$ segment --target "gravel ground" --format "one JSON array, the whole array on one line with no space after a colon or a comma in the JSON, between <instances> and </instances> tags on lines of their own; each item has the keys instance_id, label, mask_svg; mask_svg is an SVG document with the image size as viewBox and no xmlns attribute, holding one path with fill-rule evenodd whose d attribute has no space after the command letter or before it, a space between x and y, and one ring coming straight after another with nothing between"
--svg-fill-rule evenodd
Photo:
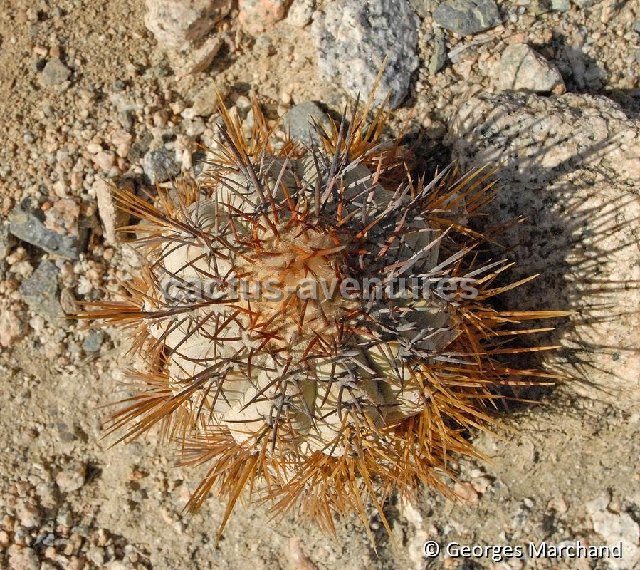
<instances>
[{"instance_id":1,"label":"gravel ground","mask_svg":"<svg viewBox=\"0 0 640 570\"><path fill-rule=\"evenodd\" d=\"M265 506L238 507L219 545L213 540L223 509L214 496L196 516L181 515L199 474L175 466L174 454L151 435L138 442L113 447L101 430L118 386L126 347L117 331L96 329L63 317L81 301L99 300L116 292L115 280L135 273L139 262L128 247L115 241L113 229L124 222L110 205L106 180L140 189L201 168L202 148L214 139L216 96L250 124L250 97L258 95L273 126L294 107L292 133L308 113L311 100L336 117L361 87L365 93L385 55L389 57L382 86L391 91L390 135L403 126L424 171L431 174L454 156L472 164L479 149L499 149L493 160L525 155L566 173L565 189L597 184L596 212L628 194L630 201L618 207L628 213L637 209L640 150L640 4L631 0L534 0L504 1L368 0L364 2L323 0L168 1L55 2L4 1L0 14L0 121L5 137L0 149L0 388L4 397L0 432L0 568L25 569L234 568L299 570L423 568L423 542L498 545L572 542L626 545L623 560L440 558L428 568L632 569L640 567L639 415L638 355L625 349L638 345L638 293L630 285L638 276L638 232L626 234L624 255L615 261L629 287L615 302L628 307L628 315L589 336L594 391L563 385L540 405L508 415L501 436L475 435L478 447L492 459L488 464L460 461L455 489L465 502L451 502L423 488L412 499L387 506L396 544L392 545L374 514L369 522L378 543L371 545L355 517L340 521L335 539L322 536L312 523L290 515L274 518ZM517 108L536 118L557 115L551 131L576 124L583 139L603 142L603 160L576 167L582 148L561 138L522 138L501 147L499 131L464 124L464 105L486 110L506 105L514 124L524 124ZM523 193L548 184L547 179L524 181L511 173ZM606 144L617 132L625 134L614 155ZM499 99L514 90L538 99ZM475 150L462 143L474 133L480 137ZM637 227L637 218L628 214L625 227ZM606 371L625 382L607 384ZM616 181L595 177L604 168ZM532 290L527 299L549 300ZM585 228L594 210L584 209ZM547 253L534 248L539 262ZM606 117L602 133L596 119Z\"/></svg>"}]
</instances>

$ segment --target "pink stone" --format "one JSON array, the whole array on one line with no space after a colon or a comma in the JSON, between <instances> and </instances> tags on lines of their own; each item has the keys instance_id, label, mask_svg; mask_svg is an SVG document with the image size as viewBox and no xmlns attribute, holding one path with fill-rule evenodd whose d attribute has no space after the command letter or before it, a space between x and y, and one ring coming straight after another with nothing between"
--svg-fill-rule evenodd
<instances>
[{"instance_id":1,"label":"pink stone","mask_svg":"<svg viewBox=\"0 0 640 570\"><path fill-rule=\"evenodd\" d=\"M268 30L268 28L284 18L289 4L288 0L239 0L238 4L239 8L238 20L243 29L250 34L258 34Z\"/></svg>"}]
</instances>

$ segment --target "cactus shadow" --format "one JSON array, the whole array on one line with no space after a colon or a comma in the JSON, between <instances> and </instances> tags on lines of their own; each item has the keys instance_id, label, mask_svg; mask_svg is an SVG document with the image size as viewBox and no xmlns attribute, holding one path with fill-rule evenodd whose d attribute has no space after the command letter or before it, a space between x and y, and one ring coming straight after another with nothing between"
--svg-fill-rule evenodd
<instances>
[{"instance_id":1,"label":"cactus shadow","mask_svg":"<svg viewBox=\"0 0 640 570\"><path fill-rule=\"evenodd\" d=\"M602 392L615 397L601 378L615 379L616 372L593 358L596 353L609 355L613 361L622 351L638 355L638 341L624 348L599 335L598 325L614 322L630 313L620 299L637 292L640 282L620 278L620 254L632 256L638 245L637 236L627 230L640 219L625 214L639 200L640 190L636 182L621 183L619 174L603 164L601 158L620 149L624 142L617 136L607 137L556 160L548 158L561 149L571 148L579 133L520 151L519 140L523 134L543 127L544 117L518 127L504 120L508 113L497 108L488 119L468 127L469 138L464 141L465 150L460 166L465 170L484 165L492 150L499 159L496 175L499 191L496 198L473 222L474 229L483 232L523 218L503 231L496 241L486 244L481 254L487 260L507 259L516 263L498 286L537 274L536 279L493 299L493 306L500 310L572 310L572 317L537 321L535 325L554 329L523 338L522 346L558 345L551 358L544 352L507 356L505 362L518 367L544 369L557 372L563 378L553 385L540 383L529 386L503 386L495 388L497 416L516 416L532 406L547 403L572 415L584 414L584 409L575 408L574 383L586 388L595 400ZM434 172L433 162L417 160L414 174ZM390 503L388 512L390 525L402 520L395 503ZM422 140L419 132L411 135L414 141ZM452 150L442 146L441 157ZM381 539L381 549L384 554L386 539ZM610 197L602 196L605 189L610 189Z\"/></svg>"},{"instance_id":2,"label":"cactus shadow","mask_svg":"<svg viewBox=\"0 0 640 570\"><path fill-rule=\"evenodd\" d=\"M503 278L503 284L532 275L539 275L536 279L494 299L496 308L507 310L569 310L574 312L573 316L541 323L555 327L553 331L533 336L526 344L559 346L552 359L544 352L518 356L516 360L520 366L554 369L563 377L558 384L577 383L591 388L594 395L608 391L602 381L593 382L592 377L614 376L615 372L603 368L592 356L596 353L607 353L614 359L622 351L637 352L638 346L622 347L598 336L598 324L613 322L629 314L628 308L621 305L621 296L638 289L640 282L620 279L620 255L632 255L638 239L628 227L638 222L637 215L631 219L623 214L638 201L638 187L622 184L618 173L605 166L601 160L605 155L619 151L624 142L620 137L610 136L570 154L561 149L581 147L576 143L579 133L550 141L523 154L517 142L524 130L533 131L544 127L542 117L515 129L503 120L504 116L497 112L488 122L471 127L472 138L465 144L477 147L467 155L482 156L487 143L505 157L496 174L499 187L497 198L476 222L478 229L489 220L501 225L520 216L523 220L506 230L497 244L490 244L484 253L491 259L502 257L515 262L512 272ZM499 391L504 397L502 411L513 411L550 397L555 393L556 386L535 385L527 387L508 387ZM548 159L559 152L567 156L559 160ZM554 406L562 402L554 398Z\"/></svg>"}]
</instances>

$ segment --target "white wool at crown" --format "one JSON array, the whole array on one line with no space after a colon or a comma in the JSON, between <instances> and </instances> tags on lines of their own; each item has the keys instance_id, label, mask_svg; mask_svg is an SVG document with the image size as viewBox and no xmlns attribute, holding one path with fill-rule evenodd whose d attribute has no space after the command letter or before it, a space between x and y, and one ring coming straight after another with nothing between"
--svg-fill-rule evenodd
<instances>
[{"instance_id":1,"label":"white wool at crown","mask_svg":"<svg viewBox=\"0 0 640 570\"><path fill-rule=\"evenodd\" d=\"M318 358L288 381L285 390L272 384L282 371L282 365L267 352L252 357L252 373L248 378L246 359L256 342L249 330L233 319L221 330L216 330L217 321L227 319L236 306L248 306L246 301L239 299L226 304L194 308L189 318L178 324L170 320L147 320L149 333L166 344L169 357L168 373L174 395L184 389L185 381L224 359L236 362L225 378L222 397L207 396L205 401L209 408L206 421L218 426L225 425L238 443L244 442L273 421L274 399L287 397L292 442L305 454L317 451L340 456L342 448L330 445L339 435L342 421L337 410L340 400L344 404L350 398L341 393L341 377L347 382L352 368L357 369L358 381L352 388L354 394L365 396L370 403L367 409L369 420L379 427L419 412L423 406L420 390L401 388L408 373L397 365L400 347L397 342L384 342L365 349L352 350L347 359ZM228 248L216 257L204 240L193 240L177 246L173 239L165 245L160 265L153 269L160 283L167 276L193 283L214 276L222 280L247 269L267 277L286 267L290 260L286 252L272 258L265 268L243 267L244 260ZM217 184L214 195L204 196L189 207L186 215L201 231L216 232L228 225L230 212L254 213L261 201L249 179L241 173L231 173ZM421 344L422 349L436 353L455 339L456 331L447 331L448 317L444 304L424 301L422 311L414 311L410 318L433 331ZM422 217L416 216L412 223L413 231L405 236L405 241L417 254L414 272L427 275L439 262L438 233L430 228ZM367 189L373 215L384 211L390 192L371 182L376 177L362 164L354 161L342 176L346 199L357 196ZM315 182L312 159L306 156L294 166L312 189ZM269 169L274 199L283 199L282 191L274 188L284 162L279 158ZM326 235L311 235L308 247L327 248ZM301 356L294 328L287 337L291 354ZM315 273L329 277L335 274L335 267L314 267ZM227 230L224 237L233 247L235 235ZM237 231L249 231L235 216ZM262 240L277 239L266 228ZM330 307L331 299L323 298L323 306ZM285 286L295 288L295 282L288 281Z\"/></svg>"}]
</instances>

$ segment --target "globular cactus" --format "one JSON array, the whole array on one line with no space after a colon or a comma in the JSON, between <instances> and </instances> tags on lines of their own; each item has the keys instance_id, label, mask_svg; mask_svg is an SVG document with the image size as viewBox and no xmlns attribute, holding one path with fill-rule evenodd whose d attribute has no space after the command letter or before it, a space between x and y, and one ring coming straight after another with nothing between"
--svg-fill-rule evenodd
<instances>
[{"instance_id":1,"label":"globular cactus","mask_svg":"<svg viewBox=\"0 0 640 570\"><path fill-rule=\"evenodd\" d=\"M115 188L117 203L141 221L126 228L145 263L138 280L125 284L129 292L125 301L103 302L85 314L90 317L133 326L134 349L145 358L149 370L131 374L141 387L112 418L111 430L128 427L121 439L130 439L159 424L163 435L179 444L187 464L206 463L210 468L188 505L197 509L214 486L228 502L221 530L243 491L268 497L279 510L297 506L331 530L334 514L356 511L366 520L367 500L382 514L383 503L392 492L409 493L422 483L449 492L441 477L451 454L477 455L465 437L466 429L491 426L491 410L502 386L550 379L551 373L505 364L501 355L545 348L505 347L509 338L542 330L517 326L526 321L557 316L562 313L501 311L489 304L490 298L521 283L495 284L510 263L481 261L477 251L486 238L469 227L469 220L492 199L490 173L481 170L460 176L450 167L428 184L407 174L398 141L382 142L386 114L367 105L327 133L316 126L319 144L306 147L289 141L275 149L257 104L251 137L245 141L240 123L223 109L218 148L200 180L180 179L150 202Z\"/></svg>"}]
</instances>

